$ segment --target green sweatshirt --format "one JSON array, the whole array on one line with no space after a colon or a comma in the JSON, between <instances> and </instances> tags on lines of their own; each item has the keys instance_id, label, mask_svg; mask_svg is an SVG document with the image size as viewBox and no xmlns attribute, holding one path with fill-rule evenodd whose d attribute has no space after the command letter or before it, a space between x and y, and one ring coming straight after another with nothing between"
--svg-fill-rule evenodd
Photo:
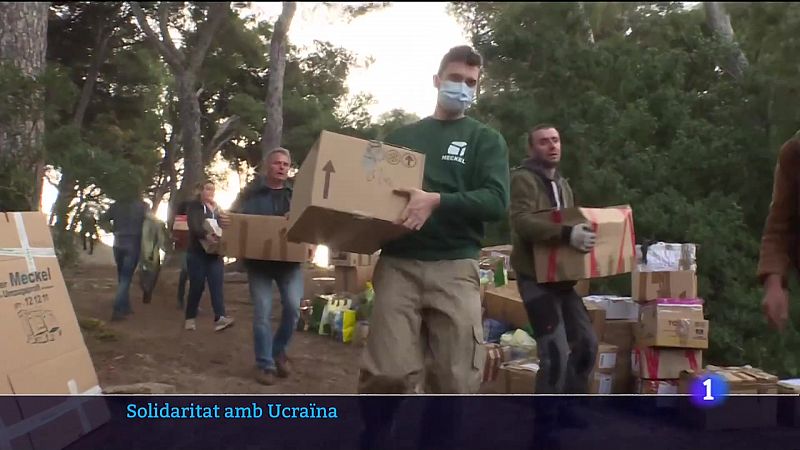
<instances>
[{"instance_id":1,"label":"green sweatshirt","mask_svg":"<svg viewBox=\"0 0 800 450\"><path fill-rule=\"evenodd\" d=\"M441 203L422 228L384 246L381 255L429 261L478 258L484 233L484 223L500 220L506 213L509 203L509 182L508 149L505 141L499 132L474 119L467 117L452 121L442 121L429 117L397 130L384 139L386 143L408 148L426 155L423 189L428 192L437 192L441 194Z\"/></svg>"}]
</instances>

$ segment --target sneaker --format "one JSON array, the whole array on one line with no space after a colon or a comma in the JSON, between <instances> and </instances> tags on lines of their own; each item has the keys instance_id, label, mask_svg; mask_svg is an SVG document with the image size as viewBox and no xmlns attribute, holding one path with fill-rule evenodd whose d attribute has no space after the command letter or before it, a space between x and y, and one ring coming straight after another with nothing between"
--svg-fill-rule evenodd
<instances>
[{"instance_id":1,"label":"sneaker","mask_svg":"<svg viewBox=\"0 0 800 450\"><path fill-rule=\"evenodd\" d=\"M215 322L215 331L221 331L233 325L234 323L234 319L229 317L222 316L216 321Z\"/></svg>"},{"instance_id":2,"label":"sneaker","mask_svg":"<svg viewBox=\"0 0 800 450\"><path fill-rule=\"evenodd\" d=\"M189 330L192 331L196 330L196 320L194 319L186 319L185 324L185 330Z\"/></svg>"},{"instance_id":3,"label":"sneaker","mask_svg":"<svg viewBox=\"0 0 800 450\"><path fill-rule=\"evenodd\" d=\"M275 358L276 370L278 377L283 378L288 378L290 374L290 366L288 357L286 355L282 355Z\"/></svg>"},{"instance_id":4,"label":"sneaker","mask_svg":"<svg viewBox=\"0 0 800 450\"><path fill-rule=\"evenodd\" d=\"M255 377L258 383L269 386L273 385L275 382L275 371L272 370L258 369Z\"/></svg>"}]
</instances>

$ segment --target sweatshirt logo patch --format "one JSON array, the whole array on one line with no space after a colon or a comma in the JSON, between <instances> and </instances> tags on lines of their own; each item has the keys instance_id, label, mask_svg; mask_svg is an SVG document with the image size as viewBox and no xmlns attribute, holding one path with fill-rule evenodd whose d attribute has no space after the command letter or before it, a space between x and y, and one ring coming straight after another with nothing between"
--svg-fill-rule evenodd
<instances>
[{"instance_id":1,"label":"sweatshirt logo patch","mask_svg":"<svg viewBox=\"0 0 800 450\"><path fill-rule=\"evenodd\" d=\"M442 161L454 161L465 165L465 155L467 147L467 142L459 141L452 141L448 147L446 154L442 156Z\"/></svg>"}]
</instances>

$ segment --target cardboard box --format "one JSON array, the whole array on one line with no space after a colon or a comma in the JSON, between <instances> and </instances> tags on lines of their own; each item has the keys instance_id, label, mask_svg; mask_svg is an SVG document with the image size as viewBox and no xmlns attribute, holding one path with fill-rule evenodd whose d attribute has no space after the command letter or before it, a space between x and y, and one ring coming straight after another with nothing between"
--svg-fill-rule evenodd
<instances>
[{"instance_id":1,"label":"cardboard box","mask_svg":"<svg viewBox=\"0 0 800 450\"><path fill-rule=\"evenodd\" d=\"M697 268L696 261L696 257L697 245L689 243L684 244L659 242L648 246L636 245L636 260L637 270L643 272L686 271L691 271L696 272Z\"/></svg>"},{"instance_id":2,"label":"cardboard box","mask_svg":"<svg viewBox=\"0 0 800 450\"><path fill-rule=\"evenodd\" d=\"M510 394L531 394L535 393L536 378L539 368L538 362L533 359L528 359L524 360L520 360L504 363L501 367L501 371L505 380L505 393Z\"/></svg>"},{"instance_id":3,"label":"cardboard box","mask_svg":"<svg viewBox=\"0 0 800 450\"><path fill-rule=\"evenodd\" d=\"M569 281L604 277L632 272L635 261L635 236L631 208L627 205L607 208L571 208L540 213L545 219L557 224L571 226L583 223L590 223L597 236L596 246L588 253L583 253L569 246L559 245L535 245L533 249L537 280L544 282Z\"/></svg>"},{"instance_id":4,"label":"cardboard box","mask_svg":"<svg viewBox=\"0 0 800 450\"><path fill-rule=\"evenodd\" d=\"M366 288L366 283L372 280L375 266L359 266L357 267L335 267L334 271L335 277L335 292L340 293L348 293L357 294L363 292Z\"/></svg>"},{"instance_id":5,"label":"cardboard box","mask_svg":"<svg viewBox=\"0 0 800 450\"><path fill-rule=\"evenodd\" d=\"M19 414L4 414L0 434L9 440L12 448L61 449L109 420L109 414L104 398L95 395L101 393L94 367L84 342L54 250L49 228L44 215L39 212L0 213L0 280L0 318L6 322L0 328L0 394L85 394L67 399L50 397L5 397L4 402L13 402ZM23 431L29 425L34 428L29 431Z\"/></svg>"},{"instance_id":6,"label":"cardboard box","mask_svg":"<svg viewBox=\"0 0 800 450\"><path fill-rule=\"evenodd\" d=\"M330 265L340 267L348 267L371 266L376 264L379 255L378 253L372 254L359 254L355 253L330 250L329 253L329 261Z\"/></svg>"},{"instance_id":7,"label":"cardboard box","mask_svg":"<svg viewBox=\"0 0 800 450\"><path fill-rule=\"evenodd\" d=\"M606 313L604 309L600 308L597 304L590 302L584 302L588 312L592 325L594 331L598 341L604 340L604 336L606 317Z\"/></svg>"},{"instance_id":8,"label":"cardboard box","mask_svg":"<svg viewBox=\"0 0 800 450\"><path fill-rule=\"evenodd\" d=\"M618 347L616 346L604 343L600 343L598 346L598 350L594 369L595 373L601 373L612 374L616 368L617 360Z\"/></svg>"},{"instance_id":9,"label":"cardboard box","mask_svg":"<svg viewBox=\"0 0 800 450\"><path fill-rule=\"evenodd\" d=\"M776 426L778 419L778 377L761 370L747 366L741 367L721 367L709 365L705 370L682 372L679 382L679 394L690 394L690 387L695 378L709 372L717 373L727 380L730 394L750 394L750 396L731 396L721 405L708 409L702 409L692 405L688 398L681 398L680 411L686 422L695 427L707 430L749 429L760 428L768 428Z\"/></svg>"},{"instance_id":10,"label":"cardboard box","mask_svg":"<svg viewBox=\"0 0 800 450\"><path fill-rule=\"evenodd\" d=\"M709 322L703 319L702 305L688 303L690 300L685 300L687 303L676 303L680 300L669 300L663 299L656 302L651 302L642 307L640 322L637 338L637 343L644 347L669 347L707 349L708 345ZM663 301L671 303L659 303Z\"/></svg>"},{"instance_id":11,"label":"cardboard box","mask_svg":"<svg viewBox=\"0 0 800 450\"><path fill-rule=\"evenodd\" d=\"M612 393L613 383L613 375L608 373L604 373L594 372L590 378L589 393L592 394L597 394L608 395Z\"/></svg>"},{"instance_id":12,"label":"cardboard box","mask_svg":"<svg viewBox=\"0 0 800 450\"><path fill-rule=\"evenodd\" d=\"M629 354L634 345L634 328L638 326L638 322L631 320L606 320L605 325L604 336L603 341L618 347L620 352Z\"/></svg>"},{"instance_id":13,"label":"cardboard box","mask_svg":"<svg viewBox=\"0 0 800 450\"><path fill-rule=\"evenodd\" d=\"M504 322L518 328L524 328L529 322L528 315L518 291L516 282L510 282L505 286L486 289L485 298L486 317Z\"/></svg>"},{"instance_id":14,"label":"cardboard box","mask_svg":"<svg viewBox=\"0 0 800 450\"><path fill-rule=\"evenodd\" d=\"M175 231L189 231L187 215L175 215L172 230Z\"/></svg>"},{"instance_id":15,"label":"cardboard box","mask_svg":"<svg viewBox=\"0 0 800 450\"><path fill-rule=\"evenodd\" d=\"M605 315L607 320L638 320L639 316L639 305L629 297L623 297L607 295L593 295L584 297L584 303L593 303L606 311Z\"/></svg>"},{"instance_id":16,"label":"cardboard box","mask_svg":"<svg viewBox=\"0 0 800 450\"><path fill-rule=\"evenodd\" d=\"M425 156L409 150L375 141L369 141L323 131L303 162L295 179L291 208L288 236L290 241L326 245L337 250L372 255L386 243L395 240L410 231L394 222L400 218L409 198L393 193L396 188L422 188Z\"/></svg>"},{"instance_id":17,"label":"cardboard box","mask_svg":"<svg viewBox=\"0 0 800 450\"><path fill-rule=\"evenodd\" d=\"M648 301L663 298L686 298L688 299L697 298L697 277L695 272L691 271L659 272L644 272L634 271L632 274L632 297L634 301Z\"/></svg>"},{"instance_id":18,"label":"cardboard box","mask_svg":"<svg viewBox=\"0 0 800 450\"><path fill-rule=\"evenodd\" d=\"M226 227L219 245L219 254L230 257L270 261L305 262L313 260L313 245L290 243L287 238L288 221L285 217L279 216L249 215L243 214L229 214L230 225Z\"/></svg>"},{"instance_id":19,"label":"cardboard box","mask_svg":"<svg viewBox=\"0 0 800 450\"><path fill-rule=\"evenodd\" d=\"M697 371L702 367L702 351L691 349L678 349L643 347L638 347L633 349L631 356L631 369L636 377L644 379L678 379L681 373L686 370Z\"/></svg>"}]
</instances>

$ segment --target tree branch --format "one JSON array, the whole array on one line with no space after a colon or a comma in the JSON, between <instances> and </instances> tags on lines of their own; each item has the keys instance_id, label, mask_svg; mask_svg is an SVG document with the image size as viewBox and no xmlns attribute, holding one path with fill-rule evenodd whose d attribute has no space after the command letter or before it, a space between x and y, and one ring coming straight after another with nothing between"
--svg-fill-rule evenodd
<instances>
[{"instance_id":1,"label":"tree branch","mask_svg":"<svg viewBox=\"0 0 800 450\"><path fill-rule=\"evenodd\" d=\"M235 115L230 117L224 122L219 127L212 138L208 143L203 150L203 162L207 165L213 158L221 147L227 143L233 138L235 131L235 127L241 118Z\"/></svg>"},{"instance_id":2,"label":"tree branch","mask_svg":"<svg viewBox=\"0 0 800 450\"><path fill-rule=\"evenodd\" d=\"M148 23L144 12L138 2L131 2L131 6L133 13L137 20L139 26L150 42L158 51L169 65L175 70L179 72L182 72L184 68L181 60L176 55L177 51L174 47L171 49L163 42L162 42Z\"/></svg>"},{"instance_id":3,"label":"tree branch","mask_svg":"<svg viewBox=\"0 0 800 450\"><path fill-rule=\"evenodd\" d=\"M176 58L179 60L182 67L185 63L185 59L183 53L177 50L169 32L169 10L167 2L160 2L158 8L159 19L158 23L162 37L166 47L175 53Z\"/></svg>"},{"instance_id":4,"label":"tree branch","mask_svg":"<svg viewBox=\"0 0 800 450\"><path fill-rule=\"evenodd\" d=\"M207 14L207 18L198 29L199 39L190 57L188 69L189 73L196 73L202 65L203 62L215 35L230 10L230 2L221 2L217 3L213 3L209 9Z\"/></svg>"}]
</instances>

